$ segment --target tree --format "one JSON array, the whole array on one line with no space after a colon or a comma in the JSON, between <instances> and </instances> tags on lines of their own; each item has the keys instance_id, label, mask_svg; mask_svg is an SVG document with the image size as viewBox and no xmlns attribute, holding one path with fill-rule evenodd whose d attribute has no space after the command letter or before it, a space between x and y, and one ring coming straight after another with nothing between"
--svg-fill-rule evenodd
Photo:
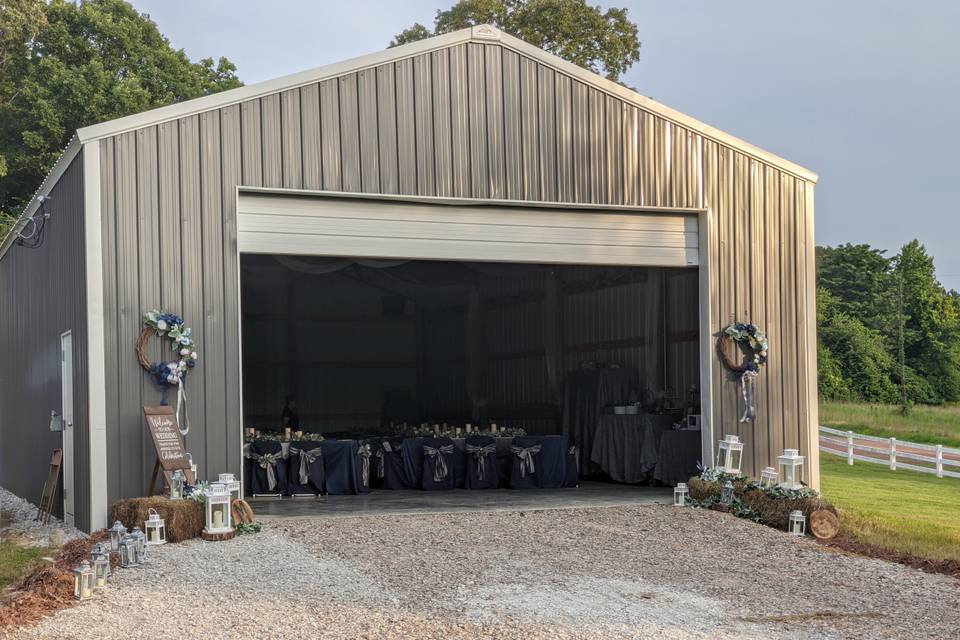
<instances>
[{"instance_id":1,"label":"tree","mask_svg":"<svg viewBox=\"0 0 960 640\"><path fill-rule=\"evenodd\" d=\"M639 58L640 43L636 24L627 19L627 9L611 8L604 11L599 6L590 6L583 0L460 0L448 10L437 11L433 31L418 22L404 30L390 42L391 47L480 24L491 24L525 41L615 81Z\"/></svg>"},{"instance_id":2,"label":"tree","mask_svg":"<svg viewBox=\"0 0 960 640\"><path fill-rule=\"evenodd\" d=\"M5 161L6 173L0 175L0 215L18 215L77 128L239 86L235 67L228 59L191 61L183 50L175 50L150 18L122 0L82 0L77 3L60 0L3 0L0 4L0 116L0 156Z\"/></svg>"}]
</instances>

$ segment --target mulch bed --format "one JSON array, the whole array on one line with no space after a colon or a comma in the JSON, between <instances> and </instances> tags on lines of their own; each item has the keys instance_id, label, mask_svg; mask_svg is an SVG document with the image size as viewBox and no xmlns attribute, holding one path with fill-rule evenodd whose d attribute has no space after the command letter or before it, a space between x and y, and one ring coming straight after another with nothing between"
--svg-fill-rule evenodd
<instances>
[{"instance_id":1,"label":"mulch bed","mask_svg":"<svg viewBox=\"0 0 960 640\"><path fill-rule=\"evenodd\" d=\"M848 535L842 534L831 540L818 540L825 546L840 551L884 560L901 564L915 568L925 572L943 574L960 579L960 561L954 560L933 560L864 543L855 539Z\"/></svg>"},{"instance_id":2,"label":"mulch bed","mask_svg":"<svg viewBox=\"0 0 960 640\"><path fill-rule=\"evenodd\" d=\"M105 530L95 533L89 537L68 542L58 551L53 563L45 562L6 590L0 597L0 630L6 630L36 623L53 612L74 605L74 580L72 572L84 559L89 560L91 550L97 542L109 542L109 535ZM118 562L112 558L113 567Z\"/></svg>"}]
</instances>

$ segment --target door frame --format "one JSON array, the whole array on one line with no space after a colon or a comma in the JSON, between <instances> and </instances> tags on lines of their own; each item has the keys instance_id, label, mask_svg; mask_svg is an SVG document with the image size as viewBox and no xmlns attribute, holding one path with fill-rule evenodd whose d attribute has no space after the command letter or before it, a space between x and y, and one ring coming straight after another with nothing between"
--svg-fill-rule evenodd
<instances>
[{"instance_id":1,"label":"door frame","mask_svg":"<svg viewBox=\"0 0 960 640\"><path fill-rule=\"evenodd\" d=\"M75 446L74 429L76 400L74 396L74 376L73 339L72 330L68 330L60 334L60 351L61 415L63 426L61 433L62 437L62 461L61 476L63 480L62 498L63 502L63 521L71 526L75 524L76 514L75 486L74 477Z\"/></svg>"},{"instance_id":2,"label":"door frame","mask_svg":"<svg viewBox=\"0 0 960 640\"><path fill-rule=\"evenodd\" d=\"M399 202L427 204L450 208L452 222L456 222L456 206L498 206L534 210L547 208L582 211L585 217L593 213L639 213L671 215L683 214L696 216L698 236L699 304L699 338L701 413L701 464L710 465L715 457L713 381L714 355L713 345L714 331L717 322L715 307L711 304L717 283L711 268L711 261L717 249L715 214L711 208L659 207L535 201L428 196L416 196L248 186L238 185L235 190L234 211L238 213L241 193L267 193L305 197L364 199L375 205L376 200L384 203ZM242 299L240 258L245 253L257 253L239 250L241 243L238 230L235 245L237 265L236 269L238 358L240 394L239 454L241 483L245 481L243 474L243 356ZM312 255L350 257L350 253L318 252ZM411 260L431 259L415 255L396 256Z\"/></svg>"}]
</instances>

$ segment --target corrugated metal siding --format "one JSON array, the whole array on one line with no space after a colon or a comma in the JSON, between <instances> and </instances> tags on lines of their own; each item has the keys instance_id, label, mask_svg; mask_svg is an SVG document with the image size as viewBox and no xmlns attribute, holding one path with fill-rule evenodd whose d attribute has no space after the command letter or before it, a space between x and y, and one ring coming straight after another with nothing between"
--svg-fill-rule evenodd
<instances>
[{"instance_id":1,"label":"corrugated metal siding","mask_svg":"<svg viewBox=\"0 0 960 640\"><path fill-rule=\"evenodd\" d=\"M0 424L3 428L0 450L0 485L31 502L37 502L47 474L48 464L53 449L61 446L62 434L49 432L50 410L62 413L60 345L62 332L72 331L74 396L74 507L77 527L89 528L89 436L87 370L88 366L85 282L83 161L79 153L53 188L45 209L51 216L46 226L44 243L38 250L14 246L0 260L0 297L6 302L0 306L0 362L5 363L0 372ZM57 493L57 515L62 517L62 495Z\"/></svg>"},{"instance_id":2,"label":"corrugated metal siding","mask_svg":"<svg viewBox=\"0 0 960 640\"><path fill-rule=\"evenodd\" d=\"M763 467L782 446L808 444L808 391L816 382L809 357L808 299L812 204L806 202L809 186L805 181L576 80L500 44L463 44L244 103L231 107L164 125L155 138L161 164L160 195L180 193L179 230L184 314L197 332L203 354L201 370L189 383L194 433L187 439L205 471L237 470L239 443L238 351L236 333L235 184L281 187L295 185L340 190L485 198L500 195L515 199L711 208L716 237L711 238L712 323L716 329L733 318L764 322L772 342L772 361L760 380L762 397L756 424L738 424L737 385L712 359L716 432L738 432L748 443L747 468ZM131 346L142 310L166 303L164 279L178 276L159 274L160 295L155 297L157 276L131 276L138 266L159 271L176 250L152 263L139 259L137 221L142 219L135 136L120 135L103 141L105 254L109 308L110 360L116 367L111 397L111 459L140 460L146 450L138 406L157 400L156 392L140 384ZM112 464L110 498L137 493L148 470L123 462ZM159 246L176 242L176 208L160 207Z\"/></svg>"}]
</instances>

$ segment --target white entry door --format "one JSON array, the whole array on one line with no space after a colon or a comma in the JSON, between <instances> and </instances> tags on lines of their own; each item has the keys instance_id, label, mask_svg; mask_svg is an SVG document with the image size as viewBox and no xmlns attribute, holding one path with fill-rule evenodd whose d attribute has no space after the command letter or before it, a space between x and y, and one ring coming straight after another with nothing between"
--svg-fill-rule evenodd
<instances>
[{"instance_id":1,"label":"white entry door","mask_svg":"<svg viewBox=\"0 0 960 640\"><path fill-rule=\"evenodd\" d=\"M73 484L74 476L73 472L74 456L74 421L73 373L72 332L68 331L61 335L61 369L62 403L61 413L63 421L62 440L63 457L61 471L63 482L64 520L67 524L74 525L74 488Z\"/></svg>"}]
</instances>

